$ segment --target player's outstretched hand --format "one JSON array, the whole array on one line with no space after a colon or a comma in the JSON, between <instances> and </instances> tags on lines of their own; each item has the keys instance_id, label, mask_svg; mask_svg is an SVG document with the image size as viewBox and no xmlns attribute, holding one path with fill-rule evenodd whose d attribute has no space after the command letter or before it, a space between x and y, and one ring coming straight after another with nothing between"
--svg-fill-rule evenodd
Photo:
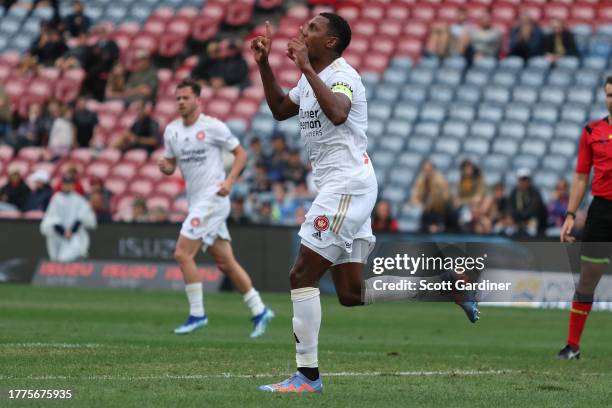
<instances>
[{"instance_id":1,"label":"player's outstretched hand","mask_svg":"<svg viewBox=\"0 0 612 408\"><path fill-rule=\"evenodd\" d=\"M571 233L572 230L574 225L574 221L573 217L569 216L567 217L566 217L565 221L561 229L560 237L560 241L563 242L574 242L576 238L572 236Z\"/></svg>"},{"instance_id":2,"label":"player's outstretched hand","mask_svg":"<svg viewBox=\"0 0 612 408\"><path fill-rule=\"evenodd\" d=\"M217 195L224 197L230 194L233 183L229 180L225 180L224 182L220 183L219 188L219 192L218 190Z\"/></svg>"},{"instance_id":3,"label":"player's outstretched hand","mask_svg":"<svg viewBox=\"0 0 612 408\"><path fill-rule=\"evenodd\" d=\"M297 37L290 40L287 46L287 50L286 54L296 65L301 71L305 70L306 68L310 67L310 63L308 55L308 49L304 39L303 30L300 26L300 35Z\"/></svg>"},{"instance_id":4,"label":"player's outstretched hand","mask_svg":"<svg viewBox=\"0 0 612 408\"><path fill-rule=\"evenodd\" d=\"M270 22L266 20L266 32L265 36L259 36L252 40L251 44L251 48L254 54L255 59L258 64L262 63L267 62L268 57L271 49L272 39L271 29Z\"/></svg>"}]
</instances>

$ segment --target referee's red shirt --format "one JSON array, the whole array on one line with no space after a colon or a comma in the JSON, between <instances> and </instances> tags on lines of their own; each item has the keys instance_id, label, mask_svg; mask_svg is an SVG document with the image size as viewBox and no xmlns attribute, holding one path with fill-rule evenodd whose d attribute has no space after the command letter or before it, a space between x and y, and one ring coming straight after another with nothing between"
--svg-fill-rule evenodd
<instances>
[{"instance_id":1,"label":"referee's red shirt","mask_svg":"<svg viewBox=\"0 0 612 408\"><path fill-rule=\"evenodd\" d=\"M612 201L612 126L609 122L609 116L603 119L591 122L584 128L581 136L578 153L578 158L576 168L577 173L589 174L592 166L594 167L594 174L592 182L592 192L593 196L598 196Z\"/></svg>"}]
</instances>

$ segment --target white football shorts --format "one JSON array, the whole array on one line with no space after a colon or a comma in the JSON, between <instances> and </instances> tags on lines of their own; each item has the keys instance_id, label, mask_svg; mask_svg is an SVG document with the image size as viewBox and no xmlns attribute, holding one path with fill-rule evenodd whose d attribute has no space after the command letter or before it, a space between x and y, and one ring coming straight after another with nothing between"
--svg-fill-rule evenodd
<instances>
[{"instance_id":1,"label":"white football shorts","mask_svg":"<svg viewBox=\"0 0 612 408\"><path fill-rule=\"evenodd\" d=\"M367 263L367 259L375 244L375 238L372 232L370 217L374 208L377 198L377 188L370 192L357 195L322 192L318 194L307 214L305 221L301 226L299 234L302 244L327 259L335 265L345 263Z\"/></svg>"},{"instance_id":2,"label":"white football shorts","mask_svg":"<svg viewBox=\"0 0 612 408\"><path fill-rule=\"evenodd\" d=\"M217 238L230 241L231 237L228 230L226 222L231 210L230 201L229 197L214 196L205 201L192 206L187 217L183 223L180 234L191 240L202 240L203 244L202 250L206 251L207 247L213 245Z\"/></svg>"}]
</instances>

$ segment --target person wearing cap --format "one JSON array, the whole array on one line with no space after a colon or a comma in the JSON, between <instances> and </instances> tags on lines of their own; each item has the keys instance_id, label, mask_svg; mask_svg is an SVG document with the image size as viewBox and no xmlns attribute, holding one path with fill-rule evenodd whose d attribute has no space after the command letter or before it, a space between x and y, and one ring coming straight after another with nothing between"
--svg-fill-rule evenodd
<instances>
[{"instance_id":1,"label":"person wearing cap","mask_svg":"<svg viewBox=\"0 0 612 408\"><path fill-rule=\"evenodd\" d=\"M95 229L97 225L96 216L87 200L75 191L75 179L67 173L62 179L61 191L53 196L40 226L41 233L46 237L49 257L52 261L71 262L87 256L90 243L88 229Z\"/></svg>"},{"instance_id":2,"label":"person wearing cap","mask_svg":"<svg viewBox=\"0 0 612 408\"><path fill-rule=\"evenodd\" d=\"M25 211L33 211L37 210L42 211L46 211L54 191L49 184L50 180L49 174L44 170L38 170L29 177L33 187L25 206Z\"/></svg>"},{"instance_id":3,"label":"person wearing cap","mask_svg":"<svg viewBox=\"0 0 612 408\"><path fill-rule=\"evenodd\" d=\"M534 236L542 232L546 226L547 212L540 193L531 183L531 171L527 168L521 168L517 170L517 185L509 196L509 212L519 229L519 233L526 233L527 235Z\"/></svg>"},{"instance_id":4,"label":"person wearing cap","mask_svg":"<svg viewBox=\"0 0 612 408\"><path fill-rule=\"evenodd\" d=\"M18 169L13 167L9 169L8 173L9 177L7 184L0 189L0 201L12 205L21 211L24 211L26 203L31 192L30 189L24 181L23 177Z\"/></svg>"}]
</instances>

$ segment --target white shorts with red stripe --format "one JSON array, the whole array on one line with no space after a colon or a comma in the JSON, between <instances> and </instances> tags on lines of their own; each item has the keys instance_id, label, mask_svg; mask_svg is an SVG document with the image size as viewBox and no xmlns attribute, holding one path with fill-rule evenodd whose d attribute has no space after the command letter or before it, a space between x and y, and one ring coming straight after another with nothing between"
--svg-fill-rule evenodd
<instances>
[{"instance_id":1,"label":"white shorts with red stripe","mask_svg":"<svg viewBox=\"0 0 612 408\"><path fill-rule=\"evenodd\" d=\"M226 224L226 220L230 213L230 201L229 197L214 196L204 202L195 205L190 208L189 213L182 225L180 234L191 240L202 240L204 245L203 250L205 251L207 246L213 245L216 239L231 240L231 238Z\"/></svg>"},{"instance_id":2,"label":"white shorts with red stripe","mask_svg":"<svg viewBox=\"0 0 612 408\"><path fill-rule=\"evenodd\" d=\"M370 217L377 199L377 188L372 191L364 194L355 195L324 192L319 193L308 212L299 232L301 243L325 258L334 264L354 262L367 263L367 258L375 243L375 238L372 232Z\"/></svg>"}]
</instances>

